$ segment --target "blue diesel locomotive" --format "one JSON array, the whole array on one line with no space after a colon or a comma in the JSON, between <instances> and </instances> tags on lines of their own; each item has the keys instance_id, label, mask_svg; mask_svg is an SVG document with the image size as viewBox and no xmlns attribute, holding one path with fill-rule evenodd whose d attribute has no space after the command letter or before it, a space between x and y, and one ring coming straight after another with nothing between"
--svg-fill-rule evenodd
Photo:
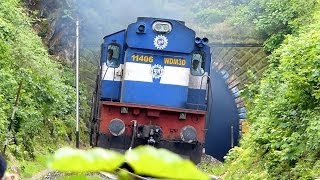
<instances>
[{"instance_id":1,"label":"blue diesel locomotive","mask_svg":"<svg viewBox=\"0 0 320 180\"><path fill-rule=\"evenodd\" d=\"M184 22L176 20L144 17L139 17L136 22L131 24L124 30L106 36L101 47L101 61L93 103L90 141L92 146L97 146L111 149L124 150L132 148L142 144L148 144L157 147L165 148L189 158L196 163L200 162L202 152L205 139L206 117L208 106L210 68L211 62L210 49L207 45L208 39L195 37L195 32L186 26Z\"/></svg>"}]
</instances>

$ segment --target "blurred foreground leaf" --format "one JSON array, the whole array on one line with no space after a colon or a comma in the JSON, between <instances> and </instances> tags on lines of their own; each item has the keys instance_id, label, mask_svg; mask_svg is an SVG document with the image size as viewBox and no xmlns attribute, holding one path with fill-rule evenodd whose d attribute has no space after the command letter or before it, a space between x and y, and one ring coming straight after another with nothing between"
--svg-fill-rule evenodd
<instances>
[{"instance_id":1,"label":"blurred foreground leaf","mask_svg":"<svg viewBox=\"0 0 320 180\"><path fill-rule=\"evenodd\" d=\"M133 169L136 174L149 176L154 177L162 178L179 179L195 179L199 180L204 179L209 179L209 176L197 169L195 165L189 160L185 160L178 155L171 152L165 149L157 149L151 146L141 146L129 151L127 151L125 155L126 161Z\"/></svg>"},{"instance_id":2,"label":"blurred foreground leaf","mask_svg":"<svg viewBox=\"0 0 320 180\"><path fill-rule=\"evenodd\" d=\"M49 168L62 172L74 172L78 173L106 171L107 172L113 172L121 166L125 161L133 170L136 175L147 176L158 178L173 179L186 179L190 180L193 179L199 180L206 179L210 179L208 175L197 169L197 167L189 160L185 160L178 155L165 149L157 149L151 146L140 146L132 150L126 152L125 156L116 152L100 148L96 148L85 151L83 150L68 148L62 148L58 150L48 164ZM121 170L117 173L120 179L131 179L131 176L125 170Z\"/></svg>"},{"instance_id":3,"label":"blurred foreground leaf","mask_svg":"<svg viewBox=\"0 0 320 180\"><path fill-rule=\"evenodd\" d=\"M49 168L55 170L63 172L94 172L103 171L112 172L118 168L124 161L124 156L119 153L112 151L107 150L100 148L96 148L88 150L87 151L83 150L68 148L61 148L55 153L53 157L48 164Z\"/></svg>"}]
</instances>

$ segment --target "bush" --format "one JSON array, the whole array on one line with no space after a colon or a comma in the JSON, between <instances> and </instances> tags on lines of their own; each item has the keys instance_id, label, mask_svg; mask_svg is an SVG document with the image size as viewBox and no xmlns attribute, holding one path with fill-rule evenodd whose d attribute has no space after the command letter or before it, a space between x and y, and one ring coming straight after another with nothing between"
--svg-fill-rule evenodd
<instances>
[{"instance_id":1,"label":"bush","mask_svg":"<svg viewBox=\"0 0 320 180\"><path fill-rule=\"evenodd\" d=\"M1 82L0 87L0 141L4 142L14 103L18 86L21 81L23 82L19 106L13 126L14 137L11 138L9 149L19 157L23 158L34 157L36 151L56 146L59 142L63 141L68 134L73 134L74 125L74 109L75 100L74 77L69 68L62 66L49 57L46 50L43 46L40 38L33 31L31 25L31 21L25 14L19 0L7 0L0 2L0 78Z\"/></svg>"},{"instance_id":2,"label":"bush","mask_svg":"<svg viewBox=\"0 0 320 180\"><path fill-rule=\"evenodd\" d=\"M301 28L298 35L288 35L280 48L275 51L269 56L271 66L258 86L249 87L254 93L247 92L253 99L248 99L248 119L251 124L250 131L241 142L241 147L233 149L227 157L227 163L229 168L224 177L237 178L280 179L314 179L320 177L319 165L320 161L320 121L320 52L320 46L319 42L320 36L320 15L320 11L315 15L314 24Z\"/></svg>"}]
</instances>

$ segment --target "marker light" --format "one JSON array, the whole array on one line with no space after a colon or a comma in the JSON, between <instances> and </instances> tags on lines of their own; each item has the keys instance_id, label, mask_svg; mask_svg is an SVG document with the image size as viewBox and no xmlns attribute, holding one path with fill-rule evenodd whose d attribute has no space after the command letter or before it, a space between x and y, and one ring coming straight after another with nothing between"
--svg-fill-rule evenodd
<instances>
[{"instance_id":1,"label":"marker light","mask_svg":"<svg viewBox=\"0 0 320 180\"><path fill-rule=\"evenodd\" d=\"M157 21L153 23L152 28L155 32L162 33L167 33L171 32L172 28L171 24L169 22Z\"/></svg>"},{"instance_id":2,"label":"marker light","mask_svg":"<svg viewBox=\"0 0 320 180\"><path fill-rule=\"evenodd\" d=\"M140 32L145 32L145 25L141 25L143 24L139 25L138 30Z\"/></svg>"}]
</instances>

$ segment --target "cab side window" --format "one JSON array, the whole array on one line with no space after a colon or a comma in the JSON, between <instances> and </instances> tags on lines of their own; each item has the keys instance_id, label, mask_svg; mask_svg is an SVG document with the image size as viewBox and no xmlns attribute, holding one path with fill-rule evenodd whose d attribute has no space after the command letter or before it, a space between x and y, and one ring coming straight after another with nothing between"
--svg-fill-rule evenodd
<instances>
[{"instance_id":1,"label":"cab side window","mask_svg":"<svg viewBox=\"0 0 320 180\"><path fill-rule=\"evenodd\" d=\"M120 63L120 46L116 44L110 44L109 46L108 44L107 54L106 63L108 67L115 68L119 67Z\"/></svg>"},{"instance_id":2,"label":"cab side window","mask_svg":"<svg viewBox=\"0 0 320 180\"><path fill-rule=\"evenodd\" d=\"M204 57L203 53L199 52L194 52L192 56L191 70L191 74L195 76L200 76L204 74L204 68L205 64Z\"/></svg>"}]
</instances>

